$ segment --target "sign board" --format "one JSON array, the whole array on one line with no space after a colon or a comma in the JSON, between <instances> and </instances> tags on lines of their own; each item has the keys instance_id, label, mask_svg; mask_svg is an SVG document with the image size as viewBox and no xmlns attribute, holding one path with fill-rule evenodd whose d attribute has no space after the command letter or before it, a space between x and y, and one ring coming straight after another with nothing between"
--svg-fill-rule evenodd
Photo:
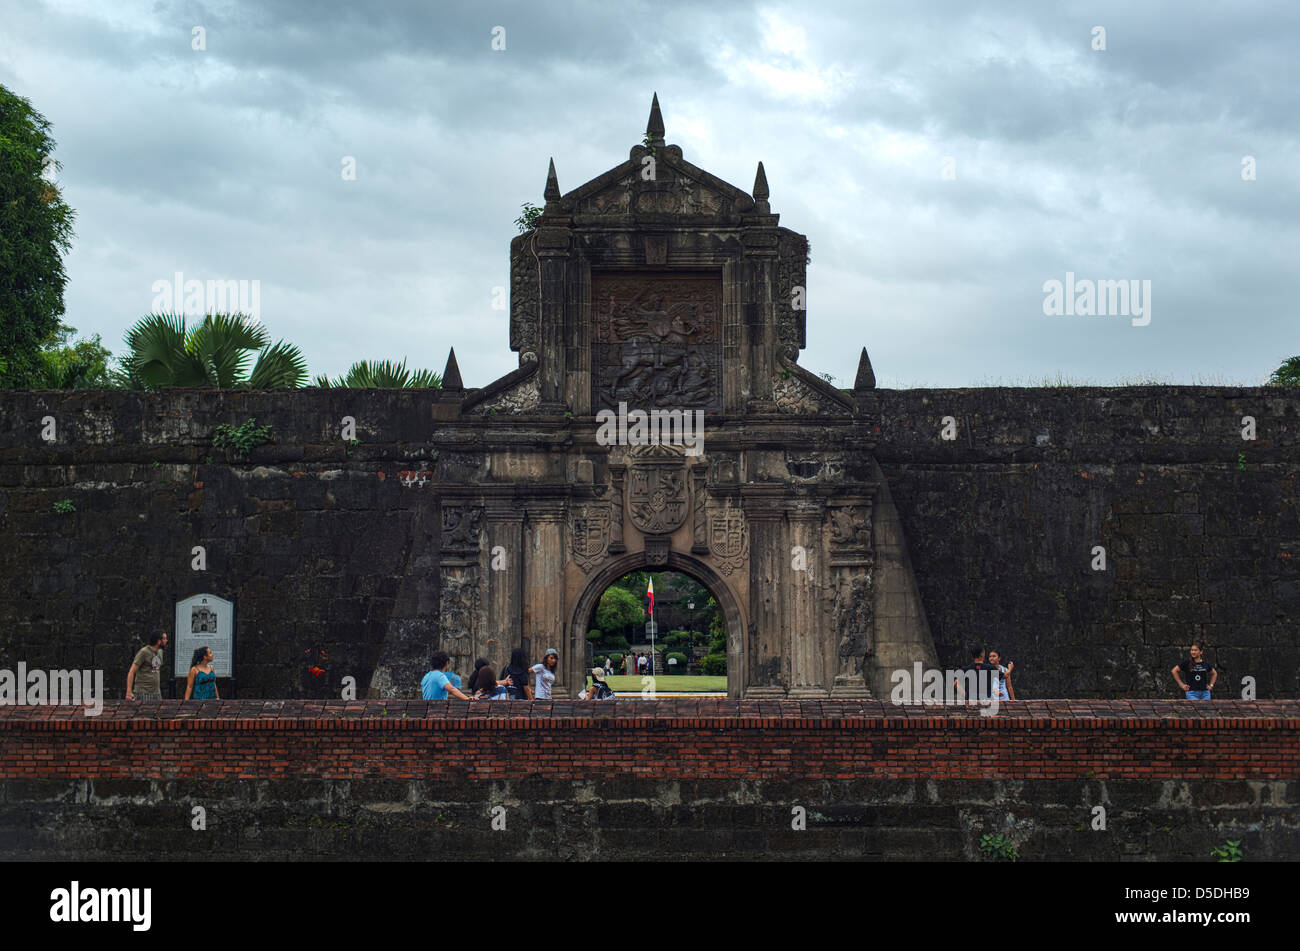
<instances>
[{"instance_id":1,"label":"sign board","mask_svg":"<svg viewBox=\"0 0 1300 951\"><path fill-rule=\"evenodd\" d=\"M677 658L673 657L668 657L668 665L677 665Z\"/></svg>"},{"instance_id":2,"label":"sign board","mask_svg":"<svg viewBox=\"0 0 1300 951\"><path fill-rule=\"evenodd\" d=\"M233 677L234 631L232 602L211 594L197 594L177 602L175 618L175 632L168 647L173 651L175 676L181 679L188 676L194 651L201 646L208 646L214 654L213 670L221 678Z\"/></svg>"},{"instance_id":3,"label":"sign board","mask_svg":"<svg viewBox=\"0 0 1300 951\"><path fill-rule=\"evenodd\" d=\"M657 634L657 622L653 621L646 622L645 629L645 633L649 635L653 635Z\"/></svg>"}]
</instances>

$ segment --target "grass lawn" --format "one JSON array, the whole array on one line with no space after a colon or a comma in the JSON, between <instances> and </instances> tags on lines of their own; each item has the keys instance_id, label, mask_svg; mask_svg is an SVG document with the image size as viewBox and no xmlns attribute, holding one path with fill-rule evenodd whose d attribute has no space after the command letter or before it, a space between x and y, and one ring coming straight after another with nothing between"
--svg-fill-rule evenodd
<instances>
[{"instance_id":1,"label":"grass lawn","mask_svg":"<svg viewBox=\"0 0 1300 951\"><path fill-rule=\"evenodd\" d=\"M654 677L655 691L673 692L727 691L727 678L723 676L705 676L665 675ZM642 678L638 676L621 676L615 675L607 678L608 685L619 695L627 694L635 695L642 691Z\"/></svg>"}]
</instances>

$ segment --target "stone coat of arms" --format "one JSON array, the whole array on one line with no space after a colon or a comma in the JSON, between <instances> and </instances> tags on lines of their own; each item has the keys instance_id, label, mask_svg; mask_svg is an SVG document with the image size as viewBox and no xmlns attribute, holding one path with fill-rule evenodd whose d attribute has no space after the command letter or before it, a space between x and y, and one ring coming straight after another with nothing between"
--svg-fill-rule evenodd
<instances>
[{"instance_id":1,"label":"stone coat of arms","mask_svg":"<svg viewBox=\"0 0 1300 951\"><path fill-rule=\"evenodd\" d=\"M689 507L686 468L678 463L661 464L644 463L631 466L628 479L628 502L631 521L640 530L648 534L671 533L684 523Z\"/></svg>"},{"instance_id":2,"label":"stone coat of arms","mask_svg":"<svg viewBox=\"0 0 1300 951\"><path fill-rule=\"evenodd\" d=\"M743 565L748 552L749 537L747 525L742 511L729 505L710 514L708 524L708 543L710 551L723 575L728 576Z\"/></svg>"},{"instance_id":3,"label":"stone coat of arms","mask_svg":"<svg viewBox=\"0 0 1300 951\"><path fill-rule=\"evenodd\" d=\"M590 505L577 508L570 516L570 541L574 559L585 574L605 555L610 539L610 515L608 505Z\"/></svg>"}]
</instances>

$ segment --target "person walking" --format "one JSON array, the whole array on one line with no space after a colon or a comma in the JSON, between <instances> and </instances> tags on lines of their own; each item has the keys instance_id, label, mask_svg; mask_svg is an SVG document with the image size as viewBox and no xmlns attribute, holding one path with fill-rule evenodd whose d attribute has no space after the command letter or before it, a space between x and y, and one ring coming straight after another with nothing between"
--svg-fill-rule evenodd
<instances>
[{"instance_id":1,"label":"person walking","mask_svg":"<svg viewBox=\"0 0 1300 951\"><path fill-rule=\"evenodd\" d=\"M214 656L210 648L205 646L197 648L194 652L187 680L186 690L184 699L206 700L219 699L213 662Z\"/></svg>"},{"instance_id":2,"label":"person walking","mask_svg":"<svg viewBox=\"0 0 1300 951\"><path fill-rule=\"evenodd\" d=\"M460 678L445 670L450 658L447 652L439 650L434 652L431 658L431 670L422 678L421 685L422 697L426 700L439 700L453 697L463 700L472 699L459 689Z\"/></svg>"},{"instance_id":3,"label":"person walking","mask_svg":"<svg viewBox=\"0 0 1300 951\"><path fill-rule=\"evenodd\" d=\"M556 678L555 671L558 666L559 655L557 649L551 648L544 653L543 661L530 669L535 676L533 691L535 700L552 700L552 688Z\"/></svg>"},{"instance_id":4,"label":"person walking","mask_svg":"<svg viewBox=\"0 0 1300 951\"><path fill-rule=\"evenodd\" d=\"M1186 700L1209 700L1218 675L1215 665L1204 657L1200 644L1193 643L1189 648L1188 653L1171 671L1178 686L1184 691Z\"/></svg>"},{"instance_id":5,"label":"person walking","mask_svg":"<svg viewBox=\"0 0 1300 951\"><path fill-rule=\"evenodd\" d=\"M527 651L523 647L513 648L509 663L502 671L503 679L507 681L509 685L511 699L520 700L533 700L533 693Z\"/></svg>"},{"instance_id":6,"label":"person walking","mask_svg":"<svg viewBox=\"0 0 1300 951\"><path fill-rule=\"evenodd\" d=\"M161 700L161 673L164 649L167 643L167 633L159 631L151 635L147 646L142 647L135 656L127 674L125 699L130 700Z\"/></svg>"},{"instance_id":7,"label":"person walking","mask_svg":"<svg viewBox=\"0 0 1300 951\"><path fill-rule=\"evenodd\" d=\"M988 664L995 668L995 696L1000 700L1014 700L1014 689L1011 684L1010 675L1014 666L1014 662L1004 666L1000 664L1000 654L996 651L989 651L988 656Z\"/></svg>"}]
</instances>

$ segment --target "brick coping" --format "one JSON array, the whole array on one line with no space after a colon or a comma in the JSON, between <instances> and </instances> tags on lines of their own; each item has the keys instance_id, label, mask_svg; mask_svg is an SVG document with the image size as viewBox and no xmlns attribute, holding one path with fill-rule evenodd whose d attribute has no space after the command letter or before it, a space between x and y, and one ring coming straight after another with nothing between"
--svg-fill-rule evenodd
<instances>
[{"instance_id":1,"label":"brick coping","mask_svg":"<svg viewBox=\"0 0 1300 951\"><path fill-rule=\"evenodd\" d=\"M996 715L984 716L977 705L900 705L878 700L738 700L706 699L487 702L402 700L330 701L313 700L105 701L100 715L89 717L77 706L0 706L0 730L253 730L286 729L356 730L639 729L874 729L878 730L1013 729L1160 729L1192 731L1233 729L1300 731L1300 700L1241 701L1237 700L1037 700L1001 702Z\"/></svg>"}]
</instances>

